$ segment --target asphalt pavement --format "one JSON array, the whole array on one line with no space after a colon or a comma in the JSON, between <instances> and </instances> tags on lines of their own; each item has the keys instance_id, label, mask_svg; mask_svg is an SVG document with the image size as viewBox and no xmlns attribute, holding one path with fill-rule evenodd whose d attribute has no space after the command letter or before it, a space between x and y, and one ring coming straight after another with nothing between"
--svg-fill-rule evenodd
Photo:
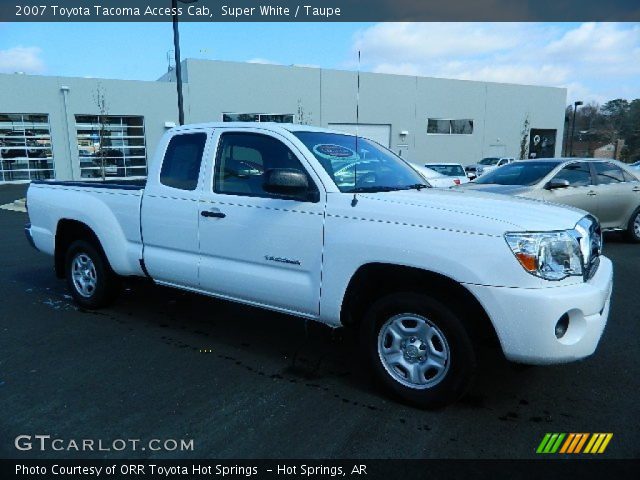
<instances>
[{"instance_id":1,"label":"asphalt pavement","mask_svg":"<svg viewBox=\"0 0 640 480\"><path fill-rule=\"evenodd\" d=\"M395 402L373 387L360 369L357 350L348 336L295 318L138 282L131 283L113 307L95 312L78 309L68 296L64 281L54 278L51 258L30 248L22 234L27 215L0 209L0 457L7 458L403 458L535 458L535 449L546 432L613 432L605 458L638 458L640 451L639 353L640 323L640 245L628 244L614 234L605 239L605 254L614 260L615 272L614 298L608 326L596 354L584 361L558 366L518 368L496 356L487 363L470 394L457 404L439 411L421 411ZM13 440L19 435L47 435L63 439L193 439L193 451L121 451L95 452L17 451ZM24 186L0 187L0 205L16 199L24 190Z\"/></svg>"}]
</instances>

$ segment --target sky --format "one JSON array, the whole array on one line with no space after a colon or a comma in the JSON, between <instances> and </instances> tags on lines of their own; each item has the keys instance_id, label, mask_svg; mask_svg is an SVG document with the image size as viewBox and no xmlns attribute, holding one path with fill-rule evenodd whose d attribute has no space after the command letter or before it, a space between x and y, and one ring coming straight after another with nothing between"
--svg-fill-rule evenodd
<instances>
[{"instance_id":1,"label":"sky","mask_svg":"<svg viewBox=\"0 0 640 480\"><path fill-rule=\"evenodd\" d=\"M357 52L361 51L361 70L365 71L565 87L568 91L568 103L578 100L602 103L613 98L640 99L640 23L270 23L184 23L180 24L182 58L193 58L295 65L352 70L357 69ZM0 72L105 78L155 80L166 71L173 47L172 23L1 23L0 28Z\"/></svg>"}]
</instances>

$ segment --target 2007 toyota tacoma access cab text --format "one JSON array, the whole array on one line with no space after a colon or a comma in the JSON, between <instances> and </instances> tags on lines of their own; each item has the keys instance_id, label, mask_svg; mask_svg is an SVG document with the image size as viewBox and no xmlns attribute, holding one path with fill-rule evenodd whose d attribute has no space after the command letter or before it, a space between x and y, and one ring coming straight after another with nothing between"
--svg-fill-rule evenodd
<instances>
[{"instance_id":1,"label":"2007 toyota tacoma access cab text","mask_svg":"<svg viewBox=\"0 0 640 480\"><path fill-rule=\"evenodd\" d=\"M425 179L391 151L364 138L301 125L212 123L173 128L164 135L151 162L146 182L32 182L26 199L31 223L25 229L35 248L54 256L56 275L66 278L75 302L86 308L100 308L113 300L122 277L143 276L161 284L295 315L334 326L357 326L368 363L379 383L406 401L429 409L451 403L467 392L476 370L477 339L486 334L495 335L507 360L531 364L551 364L581 359L594 353L608 318L612 285L612 263L601 254L602 236L598 220L580 210L489 194L428 188Z\"/></svg>"}]
</instances>

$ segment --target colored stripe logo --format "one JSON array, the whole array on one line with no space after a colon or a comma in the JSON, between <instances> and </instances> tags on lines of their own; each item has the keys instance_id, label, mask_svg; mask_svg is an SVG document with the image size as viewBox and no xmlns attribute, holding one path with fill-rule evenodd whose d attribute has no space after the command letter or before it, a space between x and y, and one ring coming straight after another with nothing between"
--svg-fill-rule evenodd
<instances>
[{"instance_id":1,"label":"colored stripe logo","mask_svg":"<svg viewBox=\"0 0 640 480\"><path fill-rule=\"evenodd\" d=\"M613 433L546 433L537 448L536 454L581 454L601 454L605 451L613 436Z\"/></svg>"}]
</instances>

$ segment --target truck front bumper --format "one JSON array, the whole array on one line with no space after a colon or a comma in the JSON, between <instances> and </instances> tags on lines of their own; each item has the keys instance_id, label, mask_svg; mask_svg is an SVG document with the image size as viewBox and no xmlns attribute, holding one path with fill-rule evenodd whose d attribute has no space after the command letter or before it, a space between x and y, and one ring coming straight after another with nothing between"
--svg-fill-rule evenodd
<instances>
[{"instance_id":1,"label":"truck front bumper","mask_svg":"<svg viewBox=\"0 0 640 480\"><path fill-rule=\"evenodd\" d=\"M601 257L598 270L592 279L582 284L535 289L530 289L466 285L484 307L493 324L507 359L518 362L532 364L548 364L569 362L589 356L595 351L608 319L612 291L613 269L611 261L605 257ZM556 330L559 321L568 322L568 326L563 336L557 337Z\"/></svg>"}]
</instances>

